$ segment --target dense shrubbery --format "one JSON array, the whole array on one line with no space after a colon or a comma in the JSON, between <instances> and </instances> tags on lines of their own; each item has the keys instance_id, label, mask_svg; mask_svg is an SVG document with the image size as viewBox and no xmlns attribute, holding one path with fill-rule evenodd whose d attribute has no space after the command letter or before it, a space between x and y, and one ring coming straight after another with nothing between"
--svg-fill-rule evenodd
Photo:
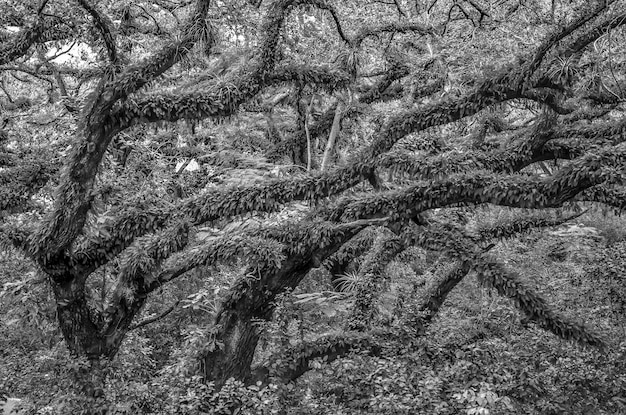
<instances>
[{"instance_id":1,"label":"dense shrubbery","mask_svg":"<svg viewBox=\"0 0 626 415\"><path fill-rule=\"evenodd\" d=\"M109 368L106 394L115 409L114 414L195 414L200 413L229 414L238 407L241 414L276 413L313 414L325 413L402 414L424 413L443 414L617 414L626 410L626 343L623 336L626 319L623 307L624 243L611 235L622 235L620 218L593 213L582 217L579 225L565 225L546 233L533 233L497 245L498 254L562 310L573 310L577 316L598 325L611 347L605 352L572 346L527 322L509 301L497 297L470 278L452 295L424 337L402 343L388 341L375 356L357 350L341 359L328 363L321 359L312 362L310 372L295 383L255 386L231 381L218 391L190 375L193 346L205 335L193 325L182 331L175 321L187 321L180 314L173 320L164 320L133 332ZM97 403L82 396L75 380L82 365L68 355L58 332L54 333L54 315L42 313L48 307L42 302L40 313L31 318L21 317L19 325L3 325L0 337L4 352L0 388L24 399L22 405L27 414L91 413ZM326 294L311 297L294 292L283 297L274 322L264 328L263 345L257 359L280 354L305 331L308 337L324 333L346 317L354 292ZM389 287L404 281L416 283L415 297L427 290L430 273L446 270L423 255L415 254L421 269L433 270L420 275L393 262L390 266ZM12 314L32 310L31 291L46 287L32 281L20 290L3 291L2 299ZM322 274L308 281L304 288L308 293L331 289ZM384 310L396 307L393 297L379 300L380 319L389 319ZM5 256L4 270L16 269L28 276L28 268ZM610 234L589 225L603 220L613 224ZM554 248L567 253L555 259ZM190 296L189 305L199 300L199 296Z\"/></svg>"}]
</instances>

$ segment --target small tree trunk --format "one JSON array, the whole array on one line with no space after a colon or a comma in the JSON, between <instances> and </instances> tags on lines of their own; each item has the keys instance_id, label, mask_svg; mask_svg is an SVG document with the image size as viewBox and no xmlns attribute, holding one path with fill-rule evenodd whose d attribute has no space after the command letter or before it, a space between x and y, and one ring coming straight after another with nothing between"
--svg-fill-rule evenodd
<instances>
[{"instance_id":1,"label":"small tree trunk","mask_svg":"<svg viewBox=\"0 0 626 415\"><path fill-rule=\"evenodd\" d=\"M311 96L310 101L305 114L305 118L304 125L307 143L307 171L311 172L312 166L312 144L311 137L309 129L309 122L311 114L311 110L313 103L314 96Z\"/></svg>"},{"instance_id":2,"label":"small tree trunk","mask_svg":"<svg viewBox=\"0 0 626 415\"><path fill-rule=\"evenodd\" d=\"M325 171L328 166L332 152L334 148L336 139L339 133L343 108L341 101L338 101L329 137L322 160L321 169L322 172Z\"/></svg>"}]
</instances>

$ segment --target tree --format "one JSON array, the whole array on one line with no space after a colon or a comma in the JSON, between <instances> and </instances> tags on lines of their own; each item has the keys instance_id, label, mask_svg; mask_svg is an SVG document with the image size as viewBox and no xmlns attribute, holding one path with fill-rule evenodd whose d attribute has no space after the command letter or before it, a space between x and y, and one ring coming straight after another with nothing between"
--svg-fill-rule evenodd
<instances>
[{"instance_id":1,"label":"tree","mask_svg":"<svg viewBox=\"0 0 626 415\"><path fill-rule=\"evenodd\" d=\"M113 3L96 4L83 0L66 21L55 16L67 11L64 5L43 1L16 17L25 23L18 33L7 35L0 52L0 68L7 74L27 74L57 90L66 111L56 122L74 124L71 137L37 147L31 142L15 150L6 144L19 139L11 128L6 128L2 158L3 243L20 250L46 275L55 297L59 325L70 352L88 359L91 368L85 381L91 395L102 389L101 359L113 359L130 329L145 323L136 320L153 292L196 268L243 260L247 267L220 304L201 357L203 377L221 386L231 377L251 382L272 376L291 381L305 372L312 357L337 357L356 347L376 349L376 330L371 332L371 305L388 263L413 245L445 253L458 265L425 301L404 317L411 336L419 336L453 288L471 271L478 273L482 283L513 299L529 318L559 336L594 346L605 346L601 337L559 315L488 250L488 241L535 227L550 226L572 218L534 215L476 232L446 213L460 206L494 205L546 211L591 202L624 209L624 76L613 38L598 44L610 34L623 37L624 1L606 1L563 8L558 18L536 18L545 34L533 34L531 44L501 49L497 65L471 73L471 57L459 54L460 64L444 57L471 31L483 45L502 39L496 30L507 30L505 18L518 24L546 7L539 1L526 13L505 2L488 11L474 2L437 4L409 11L405 3L396 1L397 10L378 6L385 23L351 21L339 7L323 0L281 0L251 4L196 0L171 11L160 2L147 2L144 10L154 21L141 24L130 5L119 12ZM287 156L293 164L306 165L313 141L330 135L328 149L332 149L345 121L373 113L371 138L328 171L329 155L325 154L322 170L233 187L188 186L190 194L180 191L168 202L159 188L131 194L116 176L124 176L128 154L145 134L145 124L181 121L221 120L254 111L270 114L268 134L276 144L266 152L276 160ZM319 339L291 350L288 366L250 368L259 336L257 322L271 320L278 295L298 286L312 269L323 266L340 276L353 259L364 255L363 278L346 336ZM91 50L103 50L87 68L60 65L46 54L76 32ZM217 33L237 44L244 13L262 18L257 33L244 33L245 47L220 49ZM142 60L132 41L141 34L160 46ZM309 202L306 212L283 221L275 214L299 201ZM454 139L454 126L472 119L478 126L468 140ZM271 113L280 106L295 113L292 125L274 125ZM328 109L312 117L312 94L327 92ZM307 38L334 44L336 52L303 50ZM163 35L183 13L186 19L171 38ZM260 224L231 229L239 219L260 218ZM214 236L199 236L198 227L209 224L218 229ZM390 114L375 111L376 104L393 100ZM317 9L316 27L307 32L306 18ZM374 229L386 235L375 243L365 235ZM171 81L166 74L189 72L182 81ZM348 103L331 97L344 91L353 98ZM361 71L368 59L372 61L373 75ZM91 294L97 285L101 306ZM301 28L292 28L292 20L304 22ZM553 160L556 166L550 170L544 162ZM236 3L243 11L224 8ZM160 10L156 18L147 10Z\"/></svg>"}]
</instances>

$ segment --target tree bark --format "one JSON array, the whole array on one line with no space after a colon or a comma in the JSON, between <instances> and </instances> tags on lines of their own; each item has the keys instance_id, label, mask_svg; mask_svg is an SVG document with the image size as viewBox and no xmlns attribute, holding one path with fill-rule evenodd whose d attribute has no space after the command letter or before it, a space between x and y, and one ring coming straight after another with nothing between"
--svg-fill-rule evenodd
<instances>
[{"instance_id":1,"label":"tree bark","mask_svg":"<svg viewBox=\"0 0 626 415\"><path fill-rule=\"evenodd\" d=\"M105 377L104 368L106 361L112 360L117 354L134 318L141 308L145 300L121 301L112 320L106 325L101 321L99 316L90 310L85 293L85 286L79 277L61 282L53 282L52 286L56 300L58 321L64 338L71 355L80 359L84 359L85 366L78 371L78 383L85 396L93 398L104 398Z\"/></svg>"},{"instance_id":2,"label":"tree bark","mask_svg":"<svg viewBox=\"0 0 626 415\"><path fill-rule=\"evenodd\" d=\"M252 360L260 335L258 328L259 321L266 321L270 319L274 310L276 296L297 286L312 268L319 267L324 259L333 254L347 241L364 228L376 223L369 221L359 221L340 225L327 225L284 229L282 235L272 237L286 244L285 255L286 259L279 267L251 268L245 277L239 280L231 290L229 296L224 301L215 319L214 326L208 344L208 352L201 358L203 375L206 380L214 382L218 390L230 377L244 381L250 377Z\"/></svg>"},{"instance_id":3,"label":"tree bark","mask_svg":"<svg viewBox=\"0 0 626 415\"><path fill-rule=\"evenodd\" d=\"M338 136L340 128L341 120L343 113L343 104L339 101L338 101L331 129L328 140L323 157L321 167L322 172L326 170L328 166L330 160L331 154L334 149L336 140Z\"/></svg>"}]
</instances>

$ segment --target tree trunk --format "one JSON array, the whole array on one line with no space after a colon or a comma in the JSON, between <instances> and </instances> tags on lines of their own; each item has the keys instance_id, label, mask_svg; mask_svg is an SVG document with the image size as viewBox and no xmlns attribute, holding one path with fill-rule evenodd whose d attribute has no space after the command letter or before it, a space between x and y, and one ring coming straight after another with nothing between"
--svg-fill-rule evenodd
<instances>
[{"instance_id":1,"label":"tree trunk","mask_svg":"<svg viewBox=\"0 0 626 415\"><path fill-rule=\"evenodd\" d=\"M297 264L297 261L286 261L292 264L283 264L279 273L272 275L268 275L250 286L235 288L231 293L231 300L225 301L223 308L217 315L214 326L215 330L209 343L209 353L203 357L203 374L206 380L213 381L218 389L231 377L241 381L247 381L251 373L251 365L260 336L258 328L260 322L270 320L275 307L275 297L286 289L296 287L313 266L308 260Z\"/></svg>"},{"instance_id":2,"label":"tree trunk","mask_svg":"<svg viewBox=\"0 0 626 415\"><path fill-rule=\"evenodd\" d=\"M62 332L69 350L73 354L79 356L84 356L90 359L97 359L110 353L107 347L105 340L100 333L100 329L97 324L93 321L92 316L87 304L84 283L78 281L75 279L68 282L56 283L52 283L57 305L57 313L60 326Z\"/></svg>"},{"instance_id":3,"label":"tree trunk","mask_svg":"<svg viewBox=\"0 0 626 415\"><path fill-rule=\"evenodd\" d=\"M143 304L144 300L138 300L118 305L116 312L112 321L105 325L101 317L90 310L85 293L84 284L79 277L59 282L53 282L52 286L56 300L58 321L67 346L71 354L78 359L84 359L85 366L79 370L77 380L85 396L95 398L100 398L104 396L105 377L104 372L104 365L115 357L129 329L131 323Z\"/></svg>"},{"instance_id":4,"label":"tree trunk","mask_svg":"<svg viewBox=\"0 0 626 415\"><path fill-rule=\"evenodd\" d=\"M332 228L314 227L310 229L287 229L285 239L293 242L302 241L298 246L289 246L285 255L288 259L277 268L271 267L263 269L254 268L249 271L248 275L258 275L259 277L246 277L238 281L230 291L215 319L213 331L209 340L208 353L201 357L204 377L207 381L214 381L218 389L231 377L243 381L249 380L251 375L251 365L260 335L258 329L259 321L269 321L276 306L276 296L297 286L312 268L319 267L324 259L333 254L347 241L364 228L372 224L371 220L338 225Z\"/></svg>"}]
</instances>

